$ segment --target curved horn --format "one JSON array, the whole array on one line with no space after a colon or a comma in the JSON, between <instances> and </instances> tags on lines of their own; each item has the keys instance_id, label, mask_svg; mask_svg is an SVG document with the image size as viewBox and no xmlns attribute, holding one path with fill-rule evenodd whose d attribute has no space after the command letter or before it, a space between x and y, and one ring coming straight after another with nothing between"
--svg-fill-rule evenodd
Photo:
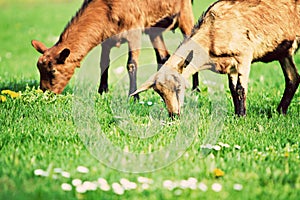
<instances>
[{"instance_id":1,"label":"curved horn","mask_svg":"<svg viewBox=\"0 0 300 200\"><path fill-rule=\"evenodd\" d=\"M136 95L138 94L149 89L153 87L154 83L154 76L151 77L144 83L134 92L131 94L129 95L132 96Z\"/></svg>"}]
</instances>

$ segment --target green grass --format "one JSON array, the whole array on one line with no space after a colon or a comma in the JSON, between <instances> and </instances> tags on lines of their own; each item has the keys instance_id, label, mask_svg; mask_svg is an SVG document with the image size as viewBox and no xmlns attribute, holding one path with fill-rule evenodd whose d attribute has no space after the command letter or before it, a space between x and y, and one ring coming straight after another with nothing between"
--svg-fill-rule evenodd
<instances>
[{"instance_id":1,"label":"green grass","mask_svg":"<svg viewBox=\"0 0 300 200\"><path fill-rule=\"evenodd\" d=\"M196 120L176 121L170 126L164 106L157 94L151 91L141 94L141 101L155 103L151 105L126 102L122 96L126 96L128 84L126 71L121 76L114 73L115 68L126 64L126 55L114 63L110 72L111 93L101 96L93 94L91 99L96 98L95 104L91 105L97 120L106 136L115 147L135 153L151 153L170 145L177 135L181 125L183 133L190 134L188 126L197 125L196 136L184 155L174 162L161 169L148 173L127 173L111 168L100 162L95 155L95 149L90 149L85 143L96 145L94 140L87 141L83 140L78 125L85 126L78 119L88 119L86 115L76 116L74 110L90 115L84 108L75 107L74 96L79 98L80 102L87 103L91 100L77 93L73 88L79 80L73 79L62 96L37 91L39 80L36 62L39 55L30 45L31 38L41 40L48 46L52 45L70 18L80 6L81 1L52 1L48 0L4 1L0 0L1 9L0 16L0 90L10 89L21 93L21 96L13 99L6 95L7 100L0 103L0 199L156 199L298 199L300 195L300 146L299 142L300 134L300 94L298 89L286 116L278 115L275 110L284 89L284 78L279 64L275 62L267 64L253 64L250 76L249 93L247 101L249 114L244 118L237 118L234 114L225 76L217 75L225 84L225 90L220 103L226 110L218 115L219 121L210 119L215 102L211 97L206 86L201 84L201 94L186 95L186 110L181 118L198 116ZM126 191L121 197L111 190L106 192L99 189L81 194L76 192L74 186L71 192L62 191L61 183L70 183L75 177L84 180L95 181L101 176L111 184L125 178L138 184L137 189ZM170 191L162 186L165 180L180 181L190 177L194 177L208 187L207 191L176 188ZM218 122L223 122L222 131L216 143L221 142L230 145L219 150L213 150L207 153L201 146L211 133L211 127L218 126ZM139 130L145 130L145 125L152 122L149 118L149 113L159 120L153 127L161 133L145 139L138 138ZM97 48L84 62L83 67L90 65L95 69L95 75L98 68L99 52ZM132 136L122 129L122 118L114 118L121 113L123 108L126 112L119 117L129 115L132 125ZM156 70L142 66L139 71L139 85ZM210 1L195 1L194 6L195 16L199 16ZM139 176L151 178L153 182L148 189L142 190L142 184L137 182ZM154 53L150 50L141 55L140 63L148 63L154 60ZM60 175L55 176L54 168L61 168L71 174L71 178L65 178ZM47 170L51 174L47 177L34 176L34 169ZM77 165L89 167L89 173L83 174L76 171ZM223 186L220 192L213 191L211 187L215 183L219 183ZM221 169L225 174L219 178L215 176L214 169ZM239 191L233 188L234 184L240 184L244 187ZM126 45L120 49L114 49L114 55L118 55ZM295 58L299 70L300 60L299 53ZM160 163L152 163L158 166L167 161L162 159ZM82 72L77 70L77 78ZM120 162L116 159L112 164Z\"/></svg>"}]
</instances>

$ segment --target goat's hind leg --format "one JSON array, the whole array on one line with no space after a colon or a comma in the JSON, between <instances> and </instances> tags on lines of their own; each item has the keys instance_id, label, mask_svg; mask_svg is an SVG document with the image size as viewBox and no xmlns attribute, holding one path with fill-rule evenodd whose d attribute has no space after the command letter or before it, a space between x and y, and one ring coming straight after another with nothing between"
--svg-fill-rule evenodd
<instances>
[{"instance_id":1,"label":"goat's hind leg","mask_svg":"<svg viewBox=\"0 0 300 200\"><path fill-rule=\"evenodd\" d=\"M98 91L98 93L102 94L104 92L108 92L108 70L110 63L110 53L112 46L112 45L109 41L105 41L105 42L101 44L102 48L101 50L100 65L100 70L101 68L100 75L100 83Z\"/></svg>"},{"instance_id":2,"label":"goat's hind leg","mask_svg":"<svg viewBox=\"0 0 300 200\"><path fill-rule=\"evenodd\" d=\"M296 91L299 85L300 81L300 77L297 71L293 58L294 57L290 55L286 57L283 57L285 58L279 60L282 69L285 77L285 88L283 96L279 105L276 110L280 113L285 114L287 113L287 110Z\"/></svg>"}]
</instances>

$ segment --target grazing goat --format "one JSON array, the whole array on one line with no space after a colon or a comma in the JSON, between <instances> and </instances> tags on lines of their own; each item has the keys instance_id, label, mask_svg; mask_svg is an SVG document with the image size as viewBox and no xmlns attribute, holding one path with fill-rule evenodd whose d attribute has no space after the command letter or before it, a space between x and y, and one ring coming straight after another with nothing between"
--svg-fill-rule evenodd
<instances>
[{"instance_id":1,"label":"grazing goat","mask_svg":"<svg viewBox=\"0 0 300 200\"><path fill-rule=\"evenodd\" d=\"M113 36L118 40L124 39L128 40L129 52L127 67L130 80L130 93L136 90L136 80L137 62L141 43L140 39L143 30L158 25L162 21L170 17L176 17L178 21L178 25L184 35L190 35L193 25L193 18L191 0L167 0L163 1L157 0L133 0L129 1L123 0L85 0L81 8L68 24L61 35L58 42L49 49L41 42L34 40L32 42L33 47L39 52L43 54L38 60L37 64L40 74L40 87L43 91L48 89L56 93L61 93L74 73L76 67L79 67L82 60L90 50L100 43ZM161 38L161 33L153 36L153 40ZM154 44L154 48L159 48L159 45ZM99 88L99 92L106 88ZM121 32L121 35L115 36ZM129 30L134 30L126 33Z\"/></svg>"},{"instance_id":2,"label":"grazing goat","mask_svg":"<svg viewBox=\"0 0 300 200\"><path fill-rule=\"evenodd\" d=\"M159 93L164 100L170 116L176 114L180 114L180 107L182 103L185 89L185 79L197 71L208 69L218 73L228 74L229 86L233 100L236 115L242 116L246 115L246 100L248 80L249 76L251 63L259 61L268 62L276 60L279 61L285 77L285 90L282 98L277 110L281 113L286 114L289 105L298 87L300 80L294 61L293 56L300 44L300 0L220 0L211 5L199 20L195 26L190 37L183 42L183 43L162 67L162 68L137 90L133 95L148 89L152 88Z\"/></svg>"}]
</instances>

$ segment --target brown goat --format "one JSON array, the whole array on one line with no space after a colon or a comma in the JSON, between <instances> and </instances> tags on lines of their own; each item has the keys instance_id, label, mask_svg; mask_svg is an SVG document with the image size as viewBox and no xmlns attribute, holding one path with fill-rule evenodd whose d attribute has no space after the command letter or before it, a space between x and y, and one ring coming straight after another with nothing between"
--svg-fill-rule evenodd
<instances>
[{"instance_id":1,"label":"brown goat","mask_svg":"<svg viewBox=\"0 0 300 200\"><path fill-rule=\"evenodd\" d=\"M300 0L220 0L211 5L198 22L193 29L191 37L186 40L167 61L162 68L145 83L133 95L148 89L152 88L159 93L164 100L168 109L169 115L179 114L181 103L183 99L185 88L185 79L197 71L208 69L215 72L228 74L229 86L232 96L236 114L240 116L246 115L246 100L248 81L251 63L259 61L266 62L277 60L280 62L285 78L285 90L282 98L277 110L281 113L286 114L289 105L297 89L300 82L300 78L295 65L293 57L299 46L300 42Z\"/></svg>"},{"instance_id":2,"label":"brown goat","mask_svg":"<svg viewBox=\"0 0 300 200\"><path fill-rule=\"evenodd\" d=\"M81 8L68 24L63 32L60 36L59 41L53 47L48 48L40 42L33 40L32 45L37 51L43 54L38 60L37 66L40 72L40 88L43 90L50 90L56 93L61 93L74 73L76 67L79 67L82 60L90 50L105 40L120 33L125 33L125 31L132 30L129 34L123 34L119 38L124 38L128 41L129 47L129 57L127 66L130 79L130 93L136 90L136 77L137 63L140 46L140 37L144 29L155 25L167 17L174 16L178 16L179 27L184 35L190 35L193 25L193 17L191 4L191 0L167 0L163 1L157 0L133 0L129 1L123 0L85 0Z\"/></svg>"}]
</instances>

